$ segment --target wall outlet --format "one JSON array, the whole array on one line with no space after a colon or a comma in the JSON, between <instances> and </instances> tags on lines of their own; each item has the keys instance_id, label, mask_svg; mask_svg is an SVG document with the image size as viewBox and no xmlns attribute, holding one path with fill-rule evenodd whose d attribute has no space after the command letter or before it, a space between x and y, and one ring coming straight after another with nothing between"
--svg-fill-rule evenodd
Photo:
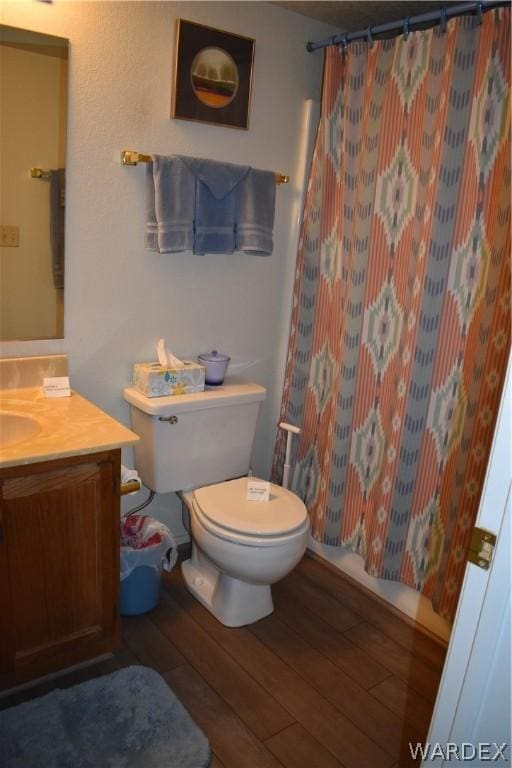
<instances>
[{"instance_id":1,"label":"wall outlet","mask_svg":"<svg viewBox=\"0 0 512 768\"><path fill-rule=\"evenodd\" d=\"M19 227L15 225L0 225L0 246L5 247L19 247Z\"/></svg>"}]
</instances>

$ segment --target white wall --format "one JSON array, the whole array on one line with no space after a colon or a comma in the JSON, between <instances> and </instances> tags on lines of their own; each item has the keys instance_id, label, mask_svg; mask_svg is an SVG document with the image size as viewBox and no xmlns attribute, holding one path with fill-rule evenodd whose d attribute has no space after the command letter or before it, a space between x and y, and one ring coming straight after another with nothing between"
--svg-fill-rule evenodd
<instances>
[{"instance_id":1,"label":"white wall","mask_svg":"<svg viewBox=\"0 0 512 768\"><path fill-rule=\"evenodd\" d=\"M128 410L120 394L129 381L133 362L153 359L155 340L164 335L177 355L192 355L214 348L230 353L235 363L248 363L244 374L268 387L268 397L260 421L254 453L254 471L266 477L270 469L284 367L283 354L289 323L289 302L295 257L294 203L300 192L293 184L295 170L299 165L299 124L305 98L319 98L323 53L307 54L305 41L333 34L332 28L262 2L57 2L51 4L27 2L2 2L1 11L3 23L70 38L70 76L67 186L65 338L61 341L3 343L2 356L68 352L72 386L124 423L129 423ZM187 154L289 173L293 183L278 188L274 255L270 258L229 255L190 256L145 252L143 245L144 215L144 167L126 168L119 165L119 151L126 148L147 152ZM242 131L169 119L175 24L179 17L256 38L250 130ZM180 508L173 496L161 498L151 507L180 534Z\"/></svg>"}]
</instances>

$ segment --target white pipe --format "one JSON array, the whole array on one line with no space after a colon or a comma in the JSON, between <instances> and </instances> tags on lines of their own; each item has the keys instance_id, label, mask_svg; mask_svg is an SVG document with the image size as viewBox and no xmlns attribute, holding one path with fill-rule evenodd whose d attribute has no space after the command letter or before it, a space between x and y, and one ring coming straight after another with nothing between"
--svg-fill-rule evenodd
<instances>
[{"instance_id":1,"label":"white pipe","mask_svg":"<svg viewBox=\"0 0 512 768\"><path fill-rule=\"evenodd\" d=\"M285 422L278 423L280 428L287 432L285 456L285 460L283 468L283 477L282 484L284 488L288 488L289 486L290 463L291 457L291 446L293 435L297 435L301 433L301 429L295 426Z\"/></svg>"}]
</instances>

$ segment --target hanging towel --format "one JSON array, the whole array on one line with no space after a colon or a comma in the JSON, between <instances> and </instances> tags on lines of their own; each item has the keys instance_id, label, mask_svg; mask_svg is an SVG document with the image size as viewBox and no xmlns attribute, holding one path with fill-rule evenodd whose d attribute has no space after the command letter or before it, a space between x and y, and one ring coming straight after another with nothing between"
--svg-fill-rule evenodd
<instances>
[{"instance_id":1,"label":"hanging towel","mask_svg":"<svg viewBox=\"0 0 512 768\"><path fill-rule=\"evenodd\" d=\"M192 250L195 254L216 253L231 253L236 249L252 254L271 255L273 247L272 235L275 205L275 178L273 173L253 170L249 167L189 157L153 155L153 162L147 166L146 181L146 229L145 242L148 249L163 252Z\"/></svg>"},{"instance_id":2,"label":"hanging towel","mask_svg":"<svg viewBox=\"0 0 512 768\"><path fill-rule=\"evenodd\" d=\"M217 253L233 253L236 245L235 237L237 202L241 183L250 171L250 167L195 158L181 157L182 162L186 165L196 180L195 214L194 219L195 227L194 254Z\"/></svg>"},{"instance_id":3,"label":"hanging towel","mask_svg":"<svg viewBox=\"0 0 512 768\"><path fill-rule=\"evenodd\" d=\"M275 212L275 175L271 172L251 169L240 185L237 197L236 226L236 249L250 254L264 256L273 254L273 231Z\"/></svg>"},{"instance_id":4,"label":"hanging towel","mask_svg":"<svg viewBox=\"0 0 512 768\"><path fill-rule=\"evenodd\" d=\"M148 165L146 173L146 248L163 253L192 250L194 241L195 178L177 156L165 157L153 154L152 163Z\"/></svg>"},{"instance_id":5,"label":"hanging towel","mask_svg":"<svg viewBox=\"0 0 512 768\"><path fill-rule=\"evenodd\" d=\"M49 190L50 200L50 238L52 262L52 271L54 287L57 289L64 289L64 251L65 197L65 169L50 170Z\"/></svg>"}]
</instances>

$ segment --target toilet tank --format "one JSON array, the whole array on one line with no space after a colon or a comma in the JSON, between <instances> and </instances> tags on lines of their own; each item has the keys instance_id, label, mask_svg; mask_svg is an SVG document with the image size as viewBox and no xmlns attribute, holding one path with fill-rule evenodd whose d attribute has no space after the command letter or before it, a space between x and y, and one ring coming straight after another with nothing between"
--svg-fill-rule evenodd
<instances>
[{"instance_id":1,"label":"toilet tank","mask_svg":"<svg viewBox=\"0 0 512 768\"><path fill-rule=\"evenodd\" d=\"M141 439L134 447L136 467L145 486L158 493L193 489L247 474L260 406L266 395L266 389L260 385L234 378L228 378L221 387L213 388L200 393L149 398L133 388L124 389L124 397L130 405L132 427Z\"/></svg>"}]
</instances>

